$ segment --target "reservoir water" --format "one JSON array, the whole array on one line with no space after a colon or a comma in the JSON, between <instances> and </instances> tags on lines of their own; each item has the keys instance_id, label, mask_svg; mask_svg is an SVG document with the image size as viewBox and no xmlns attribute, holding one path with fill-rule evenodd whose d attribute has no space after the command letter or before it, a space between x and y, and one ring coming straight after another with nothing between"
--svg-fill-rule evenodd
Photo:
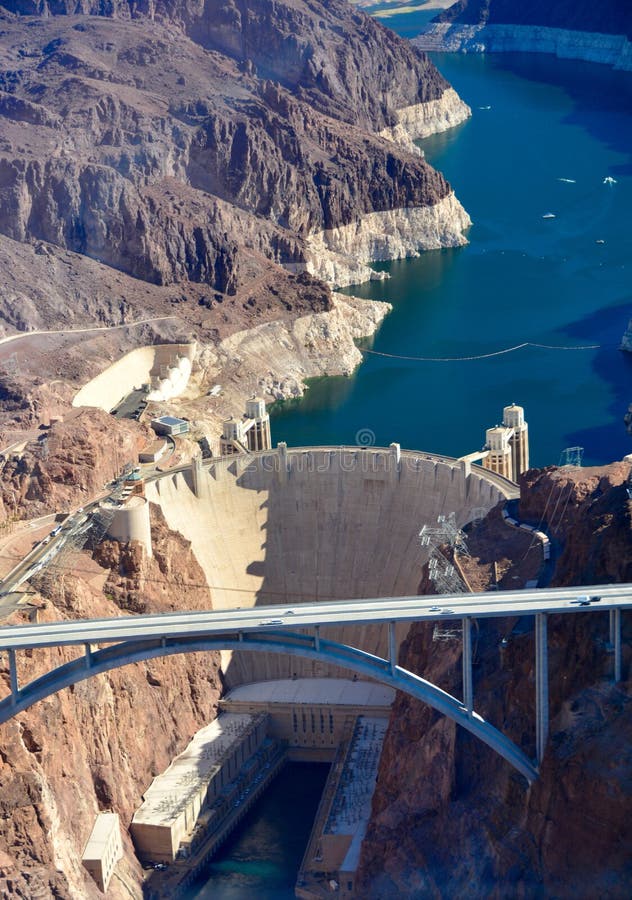
<instances>
[{"instance_id":1,"label":"reservoir water","mask_svg":"<svg viewBox=\"0 0 632 900\"><path fill-rule=\"evenodd\" d=\"M525 343L584 349L551 349L530 346L508 353L471 361L427 362L368 355L352 378L314 379L304 399L278 404L273 410L273 438L293 445L375 443L382 446L396 440L406 447L458 456L482 447L486 429L500 422L503 407L513 401L525 407L530 432L532 465L558 464L564 447L584 446L584 464L604 464L632 451L632 438L626 433L622 419L632 399L632 357L617 349L632 312L632 76L602 66L532 54L483 56L438 54L434 62L473 110L472 118L459 127L421 142L428 160L445 174L473 221L465 248L424 253L419 258L382 264L390 279L349 288L356 296L390 300L394 308L369 346L372 350L401 356L446 358L482 356Z\"/></svg>"}]
</instances>

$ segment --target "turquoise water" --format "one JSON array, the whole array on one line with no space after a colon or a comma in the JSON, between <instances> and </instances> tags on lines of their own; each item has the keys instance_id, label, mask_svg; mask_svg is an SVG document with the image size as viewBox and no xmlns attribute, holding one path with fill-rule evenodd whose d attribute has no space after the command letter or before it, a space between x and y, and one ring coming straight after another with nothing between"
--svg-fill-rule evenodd
<instances>
[{"instance_id":1,"label":"turquoise water","mask_svg":"<svg viewBox=\"0 0 632 900\"><path fill-rule=\"evenodd\" d=\"M296 878L329 768L327 764L289 763L246 817L240 827L221 849L209 868L207 880L188 895L187 900L287 900L293 900Z\"/></svg>"},{"instance_id":2,"label":"turquoise water","mask_svg":"<svg viewBox=\"0 0 632 900\"><path fill-rule=\"evenodd\" d=\"M381 446L397 440L404 446L458 456L482 447L486 428L500 422L503 406L515 401L524 406L529 424L532 465L558 464L563 447L584 446L586 464L606 463L632 450L622 419L632 398L632 358L617 349L632 311L631 259L632 159L632 77L592 64L524 54L512 56L436 55L437 65L474 111L472 118L461 126L422 142L428 160L445 174L474 221L466 248L424 253L420 258L383 264L391 279L354 287L348 291L363 297L388 300L395 306L370 346L377 351L408 356L457 357L487 354L525 342L572 347L599 346L590 350L550 350L532 347L478 361L424 362L369 356L352 378L315 379L303 401L280 404L273 411L273 438L293 445L353 443L361 430ZM616 185L603 184L605 176L616 178Z\"/></svg>"},{"instance_id":3,"label":"turquoise water","mask_svg":"<svg viewBox=\"0 0 632 900\"><path fill-rule=\"evenodd\" d=\"M373 15L381 11L386 11L392 13L387 16L377 16L377 20L403 37L410 38L418 35L424 26L430 22L433 17L437 15L438 10L434 8L427 9L427 0L413 0L409 2L403 1L395 5L386 2L376 3L368 7L364 7L364 11ZM404 8L411 11L396 14L395 10ZM410 7L419 7L414 10Z\"/></svg>"}]
</instances>

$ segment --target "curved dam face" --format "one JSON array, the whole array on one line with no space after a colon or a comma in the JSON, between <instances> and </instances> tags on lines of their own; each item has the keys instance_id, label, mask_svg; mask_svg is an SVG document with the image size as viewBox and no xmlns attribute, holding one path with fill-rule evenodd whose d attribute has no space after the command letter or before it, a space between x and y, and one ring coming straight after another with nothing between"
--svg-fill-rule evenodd
<instances>
[{"instance_id":1,"label":"curved dam face","mask_svg":"<svg viewBox=\"0 0 632 900\"><path fill-rule=\"evenodd\" d=\"M471 520L474 510L487 510L514 493L511 483L481 469L471 470L454 459L400 451L397 444L388 449L334 448L285 449L282 444L277 450L220 459L163 477L146 485L146 498L160 505L170 527L188 539L205 574L215 609L287 604L289 609L302 602L417 594L427 553L420 545L419 532L423 524L436 525L438 515L454 512L459 527ZM226 661L225 672L229 686L247 682L300 676L313 677L346 674L336 667L274 654L238 653ZM323 637L349 643L373 653L387 655L387 638L382 625L322 629ZM402 624L397 636L404 639L408 625Z\"/></svg>"}]
</instances>

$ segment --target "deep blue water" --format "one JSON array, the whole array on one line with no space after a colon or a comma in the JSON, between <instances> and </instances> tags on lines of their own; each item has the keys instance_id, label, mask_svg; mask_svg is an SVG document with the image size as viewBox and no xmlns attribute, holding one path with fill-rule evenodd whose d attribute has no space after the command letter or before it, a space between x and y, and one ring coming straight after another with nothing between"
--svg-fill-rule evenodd
<instances>
[{"instance_id":1,"label":"deep blue water","mask_svg":"<svg viewBox=\"0 0 632 900\"><path fill-rule=\"evenodd\" d=\"M437 55L436 64L472 108L472 118L463 125L421 143L429 161L445 174L474 221L466 248L424 253L420 258L383 264L391 279L350 288L358 296L389 300L395 306L370 346L377 351L410 356L457 357L485 354L526 342L572 347L599 346L591 350L552 350L529 348L479 361L419 362L369 356L352 378L315 379L303 401L281 404L273 410L273 440L286 440L290 445L356 443L356 433L369 430L381 446L396 440L406 447L459 456L483 446L486 428L500 422L503 406L513 402L524 405L530 428L532 465L558 464L563 447L583 445L585 464L603 464L632 451L632 441L621 420L632 400L632 357L617 350L632 310L632 77L597 65L528 54L487 56ZM605 176L616 178L616 185L603 184Z\"/></svg>"}]
</instances>

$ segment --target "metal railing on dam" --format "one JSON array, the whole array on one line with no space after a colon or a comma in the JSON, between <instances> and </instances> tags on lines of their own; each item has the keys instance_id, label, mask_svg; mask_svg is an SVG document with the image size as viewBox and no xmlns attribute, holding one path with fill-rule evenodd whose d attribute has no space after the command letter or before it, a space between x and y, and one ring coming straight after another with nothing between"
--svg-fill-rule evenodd
<instances>
[{"instance_id":1,"label":"metal railing on dam","mask_svg":"<svg viewBox=\"0 0 632 900\"><path fill-rule=\"evenodd\" d=\"M544 753L548 731L548 687L547 616L552 613L571 614L608 612L616 682L621 679L621 611L632 608L632 584L469 594L396 597L311 603L232 610L219 610L33 624L0 628L0 649L9 655L10 694L0 702L0 724L42 699L81 680L130 663L179 653L226 649L281 653L328 661L411 694L466 728L495 750L530 781L536 778ZM471 629L472 618L534 615L535 619L536 729L536 761L531 760L518 746L474 710ZM397 664L396 622L462 620L463 696L461 700ZM388 626L389 654L383 658L351 646L321 638L320 627L328 625L345 625L380 621ZM17 651L71 645L83 648L83 654L22 687L18 684ZM294 630L312 628L313 635Z\"/></svg>"}]
</instances>

